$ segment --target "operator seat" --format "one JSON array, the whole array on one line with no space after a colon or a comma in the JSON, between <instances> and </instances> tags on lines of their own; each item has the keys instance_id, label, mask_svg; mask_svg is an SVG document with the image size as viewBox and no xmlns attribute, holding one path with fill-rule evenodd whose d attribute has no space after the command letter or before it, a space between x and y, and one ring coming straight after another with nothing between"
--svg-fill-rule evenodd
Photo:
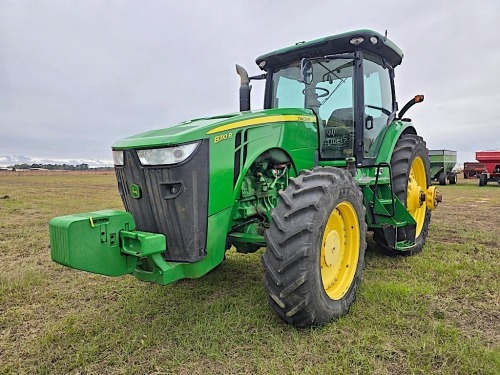
<instances>
[{"instance_id":1,"label":"operator seat","mask_svg":"<svg viewBox=\"0 0 500 375\"><path fill-rule=\"evenodd\" d=\"M333 121L339 121L339 120L345 123L345 126L352 127L353 127L353 109L354 108L351 107L347 108L342 108L336 109L332 112L328 121L328 122Z\"/></svg>"}]
</instances>

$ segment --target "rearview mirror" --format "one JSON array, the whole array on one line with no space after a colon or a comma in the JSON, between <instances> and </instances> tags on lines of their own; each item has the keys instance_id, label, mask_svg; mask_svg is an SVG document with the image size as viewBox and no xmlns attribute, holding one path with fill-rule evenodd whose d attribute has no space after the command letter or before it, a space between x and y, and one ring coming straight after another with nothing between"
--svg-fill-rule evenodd
<instances>
[{"instance_id":1,"label":"rearview mirror","mask_svg":"<svg viewBox=\"0 0 500 375\"><path fill-rule=\"evenodd\" d=\"M300 68L301 72L302 82L308 85L312 83L313 79L313 66L310 60L306 58L302 58Z\"/></svg>"}]
</instances>

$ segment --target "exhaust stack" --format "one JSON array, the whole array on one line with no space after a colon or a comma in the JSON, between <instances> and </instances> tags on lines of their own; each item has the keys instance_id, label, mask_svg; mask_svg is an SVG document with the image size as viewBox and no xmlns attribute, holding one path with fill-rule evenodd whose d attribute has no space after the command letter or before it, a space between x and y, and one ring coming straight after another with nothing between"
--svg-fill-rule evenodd
<instances>
[{"instance_id":1,"label":"exhaust stack","mask_svg":"<svg viewBox=\"0 0 500 375\"><path fill-rule=\"evenodd\" d=\"M250 84L250 80L247 71L242 67L236 64L236 71L240 78L241 82L239 91L240 105L240 111L249 111L251 107L250 104L250 94L252 86Z\"/></svg>"}]
</instances>

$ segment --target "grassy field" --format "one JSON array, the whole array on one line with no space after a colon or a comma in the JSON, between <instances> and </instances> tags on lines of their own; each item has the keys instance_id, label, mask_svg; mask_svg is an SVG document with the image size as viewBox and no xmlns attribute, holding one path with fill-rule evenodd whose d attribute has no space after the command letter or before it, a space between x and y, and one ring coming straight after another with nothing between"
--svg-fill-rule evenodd
<instances>
[{"instance_id":1,"label":"grassy field","mask_svg":"<svg viewBox=\"0 0 500 375\"><path fill-rule=\"evenodd\" d=\"M47 223L54 216L109 208L122 209L114 174L68 173L17 174L4 172L0 177L0 374L284 374L298 373L395 374L498 374L500 370L500 264L498 260L500 245L500 185L479 187L477 180L459 180L458 185L441 187L444 201L433 215L428 241L423 253L409 258L391 258L380 254L370 240L361 287L356 301L347 317L323 327L299 330L282 323L268 307L262 283L263 271L260 261L263 248L257 254L241 255L229 250L227 262L200 280L184 280L168 286L163 286L141 282L132 277L110 278L69 269L51 262Z\"/></svg>"}]
</instances>

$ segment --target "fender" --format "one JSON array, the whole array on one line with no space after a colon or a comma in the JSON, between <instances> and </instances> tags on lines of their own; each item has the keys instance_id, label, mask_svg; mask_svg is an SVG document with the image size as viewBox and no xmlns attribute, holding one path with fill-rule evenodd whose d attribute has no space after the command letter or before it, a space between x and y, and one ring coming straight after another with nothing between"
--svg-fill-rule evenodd
<instances>
[{"instance_id":1,"label":"fender","mask_svg":"<svg viewBox=\"0 0 500 375\"><path fill-rule=\"evenodd\" d=\"M396 143L403 134L417 134L415 127L410 123L405 121L401 121L397 120L399 121L394 121L390 124L385 132L383 141L380 148L378 155L376 159L376 164L385 163L390 163L394 148Z\"/></svg>"}]
</instances>

